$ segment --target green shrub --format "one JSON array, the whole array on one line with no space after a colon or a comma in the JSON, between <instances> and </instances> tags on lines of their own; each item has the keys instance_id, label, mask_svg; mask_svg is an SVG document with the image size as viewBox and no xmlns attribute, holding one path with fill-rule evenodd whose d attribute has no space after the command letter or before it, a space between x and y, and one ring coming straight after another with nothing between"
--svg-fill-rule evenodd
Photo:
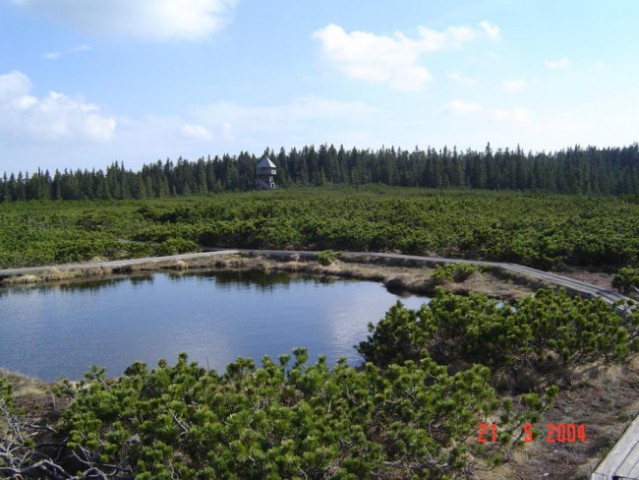
<instances>
[{"instance_id":1,"label":"green shrub","mask_svg":"<svg viewBox=\"0 0 639 480\"><path fill-rule=\"evenodd\" d=\"M399 251L408 254L513 262L545 269L566 265L637 265L639 248L639 207L614 197L591 197L510 192L476 191L440 191L406 188L362 189L345 188L313 188L281 190L268 197L253 193L222 194L209 197L162 198L140 201L73 201L0 203L0 264L2 268L84 260L98 255L109 257L108 251L113 250L117 259L129 249L117 244L119 239L143 242L153 247L172 238L183 238L208 247L375 251Z\"/></svg>"},{"instance_id":2,"label":"green shrub","mask_svg":"<svg viewBox=\"0 0 639 480\"><path fill-rule=\"evenodd\" d=\"M481 267L472 264L464 263L448 263L450 264L436 265L433 275L433 279L440 284L453 281L459 283L464 281L475 273L478 273L482 271Z\"/></svg>"},{"instance_id":3,"label":"green shrub","mask_svg":"<svg viewBox=\"0 0 639 480\"><path fill-rule=\"evenodd\" d=\"M337 260L341 258L344 253L340 251L327 250L321 251L316 254L315 257L318 262L323 265L329 265L333 263Z\"/></svg>"},{"instance_id":4,"label":"green shrub","mask_svg":"<svg viewBox=\"0 0 639 480\"><path fill-rule=\"evenodd\" d=\"M623 293L630 293L632 292L639 293L639 268L626 267L620 269L614 277L612 283L613 287Z\"/></svg>"},{"instance_id":5,"label":"green shrub","mask_svg":"<svg viewBox=\"0 0 639 480\"><path fill-rule=\"evenodd\" d=\"M160 244L156 249L156 255L166 256L178 254L183 253L199 251L200 249L199 245L193 241L181 238L169 238Z\"/></svg>"},{"instance_id":6,"label":"green shrub","mask_svg":"<svg viewBox=\"0 0 639 480\"><path fill-rule=\"evenodd\" d=\"M448 479L465 478L473 466L468 464L466 439L476 426L500 406L489 383L490 371L479 365L452 375L428 358L382 369L370 363L360 369L350 367L343 358L330 370L324 356L315 364L308 364L306 349L293 350L294 356L282 355L277 363L266 357L258 369L252 360L240 358L221 374L203 369L182 354L174 367L161 360L154 371L139 363L132 365L122 378L107 381L102 370L92 370L66 413L61 433L69 438L68 446L99 465L113 465L137 478L335 479L412 478ZM542 401L522 413L529 419L543 407Z\"/></svg>"},{"instance_id":7,"label":"green shrub","mask_svg":"<svg viewBox=\"0 0 639 480\"><path fill-rule=\"evenodd\" d=\"M519 299L509 306L480 294L458 295L448 294L440 289L429 304L416 311L406 309L400 305L394 306L378 324L368 326L371 333L357 348L365 360L383 366L431 357L444 364L462 361L469 364L478 363L492 367L515 365L530 361L543 363L550 352L557 360L557 366L576 364L603 358L622 358L628 353L639 349L639 316L635 313L624 318L601 299L585 299L569 296L565 291L539 290L535 295Z\"/></svg>"}]
</instances>

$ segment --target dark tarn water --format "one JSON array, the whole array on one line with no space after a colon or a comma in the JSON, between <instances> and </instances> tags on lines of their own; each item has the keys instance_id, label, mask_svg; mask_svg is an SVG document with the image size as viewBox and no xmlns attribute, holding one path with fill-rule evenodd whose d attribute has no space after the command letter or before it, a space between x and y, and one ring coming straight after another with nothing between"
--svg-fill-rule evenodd
<instances>
[{"instance_id":1,"label":"dark tarn water","mask_svg":"<svg viewBox=\"0 0 639 480\"><path fill-rule=\"evenodd\" d=\"M259 366L262 356L269 355L274 359L298 346L308 347L310 361L314 362L319 354L325 354L332 365L343 355L353 364L361 361L353 346L366 338L368 322L377 322L398 299L411 308L418 308L427 298L414 296L402 298L390 293L379 283L342 280L320 280L316 278L231 272L219 273L174 275L164 274L103 280L62 286L0 289L0 367L50 381L62 377L78 379L93 365L106 367L108 376L120 375L133 361L143 361L153 368L159 359L167 359L172 365L181 351L202 366L221 371L239 356L254 358Z\"/></svg>"}]
</instances>

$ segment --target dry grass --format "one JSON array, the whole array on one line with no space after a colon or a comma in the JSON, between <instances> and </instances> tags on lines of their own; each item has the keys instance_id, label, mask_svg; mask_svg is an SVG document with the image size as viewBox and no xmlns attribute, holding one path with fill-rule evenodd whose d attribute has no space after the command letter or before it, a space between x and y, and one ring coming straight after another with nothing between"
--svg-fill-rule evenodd
<instances>
[{"instance_id":1,"label":"dry grass","mask_svg":"<svg viewBox=\"0 0 639 480\"><path fill-rule=\"evenodd\" d=\"M182 260L173 260L171 261L162 263L159 266L160 269L165 270L185 271L189 269L188 263Z\"/></svg>"},{"instance_id":2,"label":"dry grass","mask_svg":"<svg viewBox=\"0 0 639 480\"><path fill-rule=\"evenodd\" d=\"M104 276L109 276L113 274L113 269L106 267L101 267L99 268L89 268L81 270L82 277L87 278L94 278Z\"/></svg>"},{"instance_id":3,"label":"dry grass","mask_svg":"<svg viewBox=\"0 0 639 480\"><path fill-rule=\"evenodd\" d=\"M603 271L592 271L574 270L575 269L558 272L558 273L564 276L589 283L605 289L613 290L612 281L614 277L614 273Z\"/></svg>"},{"instance_id":4,"label":"dry grass","mask_svg":"<svg viewBox=\"0 0 639 480\"><path fill-rule=\"evenodd\" d=\"M488 472L477 472L477 477L482 480L497 479L513 479L517 480L538 479L580 479L587 480L592 472L620 437L627 426L639 413L639 354L635 354L622 364L599 362L577 368L572 372L570 384L561 390L552 409L544 413L542 420L537 426L542 433L541 437L532 442L513 449L510 453L510 462ZM586 442L564 443L547 443L547 427L548 423L559 424L582 424L586 426Z\"/></svg>"},{"instance_id":5,"label":"dry grass","mask_svg":"<svg viewBox=\"0 0 639 480\"><path fill-rule=\"evenodd\" d=\"M37 283L42 281L40 277L32 274L26 274L28 275L23 275L10 277L3 279L2 283L6 285L21 285Z\"/></svg>"},{"instance_id":6,"label":"dry grass","mask_svg":"<svg viewBox=\"0 0 639 480\"><path fill-rule=\"evenodd\" d=\"M511 280L509 281L494 275L492 272L475 272L464 281L459 283L451 283L447 285L447 290L457 293L466 293L471 292L482 293L489 296L503 299L510 298L519 298L530 294L535 291L529 287L528 282L522 282L518 283Z\"/></svg>"},{"instance_id":7,"label":"dry grass","mask_svg":"<svg viewBox=\"0 0 639 480\"><path fill-rule=\"evenodd\" d=\"M44 283L59 283L77 279L83 280L93 278L109 276L114 273L112 269L103 267L94 267L86 265L88 267L77 269L60 269L56 267L52 267L38 274L31 274L8 277L0 280L0 285L20 285Z\"/></svg>"},{"instance_id":8,"label":"dry grass","mask_svg":"<svg viewBox=\"0 0 639 480\"><path fill-rule=\"evenodd\" d=\"M542 288L546 288L552 285L542 280L532 276L522 273L497 267L498 268L492 268L490 272L494 277L499 279L506 283L518 285L523 287L533 292Z\"/></svg>"},{"instance_id":9,"label":"dry grass","mask_svg":"<svg viewBox=\"0 0 639 480\"><path fill-rule=\"evenodd\" d=\"M0 368L0 377L8 381L12 388L12 393L15 399L20 403L33 401L36 399L49 395L49 385L38 379L22 375Z\"/></svg>"},{"instance_id":10,"label":"dry grass","mask_svg":"<svg viewBox=\"0 0 639 480\"><path fill-rule=\"evenodd\" d=\"M77 275L67 270L61 270L55 267L51 267L49 270L44 272L40 275L41 281L46 282L54 282L66 280L73 278Z\"/></svg>"}]
</instances>

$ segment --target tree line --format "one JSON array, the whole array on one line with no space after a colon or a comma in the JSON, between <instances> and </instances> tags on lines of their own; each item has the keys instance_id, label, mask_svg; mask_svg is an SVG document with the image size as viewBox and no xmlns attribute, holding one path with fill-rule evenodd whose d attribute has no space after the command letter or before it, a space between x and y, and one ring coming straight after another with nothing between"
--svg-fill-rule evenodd
<instances>
[{"instance_id":1,"label":"tree line","mask_svg":"<svg viewBox=\"0 0 639 480\"><path fill-rule=\"evenodd\" d=\"M435 188L457 188L503 190L537 190L551 193L633 195L639 195L639 145L635 143L626 147L602 148L577 146L552 153L525 153L521 148L493 150L489 143L483 151L448 149L405 150L393 147L376 150L336 147L332 145L309 146L276 152L266 148L265 154L277 165L276 183L282 187L339 184L358 185L372 183L400 186ZM260 157L244 152L236 156L224 155L190 161L180 157L177 161L167 160L144 165L139 171L127 170L122 162L115 162L104 170L47 171L6 173L0 178L0 203L25 200L138 199L249 190L254 188L255 170Z\"/></svg>"}]
</instances>

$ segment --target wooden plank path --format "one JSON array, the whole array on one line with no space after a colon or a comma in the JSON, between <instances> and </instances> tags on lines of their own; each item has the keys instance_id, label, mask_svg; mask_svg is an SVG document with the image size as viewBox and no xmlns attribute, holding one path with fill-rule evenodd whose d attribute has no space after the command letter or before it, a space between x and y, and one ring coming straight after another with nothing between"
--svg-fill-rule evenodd
<instances>
[{"instance_id":1,"label":"wooden plank path","mask_svg":"<svg viewBox=\"0 0 639 480\"><path fill-rule=\"evenodd\" d=\"M239 250L218 250L206 252L181 254L161 257L146 257L142 258L100 262L60 264L49 266L30 267L6 269L0 269L0 280L10 277L26 275L32 275L45 274L54 270L61 271L77 271L98 269L111 270L120 270L132 266L147 265L157 265L158 267L165 263L177 261L195 260L215 256L237 254Z\"/></svg>"},{"instance_id":2,"label":"wooden plank path","mask_svg":"<svg viewBox=\"0 0 639 480\"><path fill-rule=\"evenodd\" d=\"M639 480L639 416L630 425L603 461L600 463L591 476L591 480Z\"/></svg>"},{"instance_id":3,"label":"wooden plank path","mask_svg":"<svg viewBox=\"0 0 639 480\"><path fill-rule=\"evenodd\" d=\"M579 280L517 264L485 261L460 259L385 253L361 252L343 252L343 257L352 261L362 257L400 260L430 266L441 264L462 263L504 270L534 278L538 280L565 288L569 291L591 298L599 297L609 304L613 304L618 301L631 302L630 298L615 290L605 289ZM239 252L255 255L261 255L284 258L289 258L297 254L302 258L313 258L317 252L309 251L265 250L244 250L240 249ZM627 311L622 307L619 313Z\"/></svg>"}]
</instances>

